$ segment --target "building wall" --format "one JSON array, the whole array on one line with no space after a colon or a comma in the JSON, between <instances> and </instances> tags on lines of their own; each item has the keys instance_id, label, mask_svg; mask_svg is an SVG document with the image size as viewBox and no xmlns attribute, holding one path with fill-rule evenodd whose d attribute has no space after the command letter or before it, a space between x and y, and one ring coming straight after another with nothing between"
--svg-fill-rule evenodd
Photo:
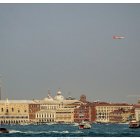
<instances>
[{"instance_id":1,"label":"building wall","mask_svg":"<svg viewBox=\"0 0 140 140\"><path fill-rule=\"evenodd\" d=\"M115 110L117 110L123 108L124 110L128 110L132 109L133 106L129 105L125 105L115 104L116 105L112 104L105 104L101 105L97 105L96 108L96 122L109 122L109 114Z\"/></svg>"},{"instance_id":2,"label":"building wall","mask_svg":"<svg viewBox=\"0 0 140 140\"><path fill-rule=\"evenodd\" d=\"M29 121L32 122L36 122L36 112L40 111L40 104L34 104L36 103L32 104L34 103L30 104L29 105Z\"/></svg>"},{"instance_id":3,"label":"building wall","mask_svg":"<svg viewBox=\"0 0 140 140\"><path fill-rule=\"evenodd\" d=\"M36 117L35 115L36 119L36 122L42 123L55 122L56 118L56 109L61 107L61 105L57 103L51 102L45 102L47 103L43 102L45 103L40 103L40 111L36 112Z\"/></svg>"},{"instance_id":4,"label":"building wall","mask_svg":"<svg viewBox=\"0 0 140 140\"><path fill-rule=\"evenodd\" d=\"M131 114L131 112L129 111L122 111L116 110L110 113L109 114L109 122L114 123L124 123L128 122L129 118Z\"/></svg>"},{"instance_id":5,"label":"building wall","mask_svg":"<svg viewBox=\"0 0 140 140\"><path fill-rule=\"evenodd\" d=\"M91 121L91 109L89 105L85 104L81 104L81 105L75 108L74 111L74 122L78 122L78 123L84 120Z\"/></svg>"},{"instance_id":6,"label":"building wall","mask_svg":"<svg viewBox=\"0 0 140 140\"><path fill-rule=\"evenodd\" d=\"M135 117L137 121L140 121L140 106L139 108L135 108Z\"/></svg>"},{"instance_id":7,"label":"building wall","mask_svg":"<svg viewBox=\"0 0 140 140\"><path fill-rule=\"evenodd\" d=\"M95 122L96 120L96 109L94 104L91 104L90 107L90 113L91 117L90 115L91 121L91 122Z\"/></svg>"},{"instance_id":8,"label":"building wall","mask_svg":"<svg viewBox=\"0 0 140 140\"><path fill-rule=\"evenodd\" d=\"M56 115L56 111L54 110L42 110L37 112L36 113L36 122L40 123L44 123L55 122Z\"/></svg>"},{"instance_id":9,"label":"building wall","mask_svg":"<svg viewBox=\"0 0 140 140\"><path fill-rule=\"evenodd\" d=\"M3 124L7 123L5 124L9 123L7 124L12 123L24 123L29 121L29 111L28 104L26 103L14 103L7 102L3 103L0 103L0 123L5 123Z\"/></svg>"},{"instance_id":10,"label":"building wall","mask_svg":"<svg viewBox=\"0 0 140 140\"><path fill-rule=\"evenodd\" d=\"M70 123L74 122L74 109L72 108L60 108L56 110L56 122L61 122Z\"/></svg>"}]
</instances>

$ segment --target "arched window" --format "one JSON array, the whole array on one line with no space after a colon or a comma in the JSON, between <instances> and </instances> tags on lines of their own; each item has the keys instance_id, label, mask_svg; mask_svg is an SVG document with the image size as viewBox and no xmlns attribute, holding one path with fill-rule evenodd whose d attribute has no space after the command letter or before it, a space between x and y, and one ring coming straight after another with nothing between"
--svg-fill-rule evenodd
<instances>
[{"instance_id":1,"label":"arched window","mask_svg":"<svg viewBox=\"0 0 140 140\"><path fill-rule=\"evenodd\" d=\"M14 108L12 108L12 112L14 112Z\"/></svg>"},{"instance_id":2,"label":"arched window","mask_svg":"<svg viewBox=\"0 0 140 140\"><path fill-rule=\"evenodd\" d=\"M5 111L3 110L5 109L1 108L1 112Z\"/></svg>"},{"instance_id":3,"label":"arched window","mask_svg":"<svg viewBox=\"0 0 140 140\"><path fill-rule=\"evenodd\" d=\"M9 112L7 108L6 111L7 114Z\"/></svg>"}]
</instances>

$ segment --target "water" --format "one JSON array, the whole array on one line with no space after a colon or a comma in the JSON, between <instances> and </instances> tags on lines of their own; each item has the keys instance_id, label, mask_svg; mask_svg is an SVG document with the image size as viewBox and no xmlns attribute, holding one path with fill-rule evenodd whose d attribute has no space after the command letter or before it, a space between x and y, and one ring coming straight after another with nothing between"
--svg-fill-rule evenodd
<instances>
[{"instance_id":1,"label":"water","mask_svg":"<svg viewBox=\"0 0 140 140\"><path fill-rule=\"evenodd\" d=\"M8 128L6 129L10 130L10 133L8 134L4 134L0 133L0 137L140 137L140 128L134 129L129 128L127 124L92 124L92 128L90 129L84 129L82 130L78 128L78 126L73 125L75 124L57 124L49 125L45 124L47 125L27 125L23 126L19 125L1 125L0 127Z\"/></svg>"}]
</instances>

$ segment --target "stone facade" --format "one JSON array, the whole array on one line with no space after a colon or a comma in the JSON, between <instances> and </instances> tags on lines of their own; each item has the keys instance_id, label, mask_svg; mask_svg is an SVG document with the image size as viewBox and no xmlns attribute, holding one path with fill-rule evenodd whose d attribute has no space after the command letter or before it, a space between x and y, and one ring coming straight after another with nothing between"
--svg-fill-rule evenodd
<instances>
[{"instance_id":1,"label":"stone facade","mask_svg":"<svg viewBox=\"0 0 140 140\"><path fill-rule=\"evenodd\" d=\"M1 100L0 103L0 123L3 124L18 124L25 123L29 122L29 105L28 107L29 102L33 102L31 101L24 101L26 100L22 101L21 99L21 101L15 100L10 100L6 99L8 100Z\"/></svg>"},{"instance_id":2,"label":"stone facade","mask_svg":"<svg viewBox=\"0 0 140 140\"><path fill-rule=\"evenodd\" d=\"M95 103L96 113L96 122L100 122L105 123L109 122L109 117L110 113L114 111L114 110L118 110L122 108L123 109L127 111L128 110L132 109L133 107L133 105L125 104L121 103L123 104L115 103L117 104L113 103L107 103L97 102L99 103Z\"/></svg>"},{"instance_id":3,"label":"stone facade","mask_svg":"<svg viewBox=\"0 0 140 140\"><path fill-rule=\"evenodd\" d=\"M134 106L135 110L135 119L140 122L140 105L136 105Z\"/></svg>"},{"instance_id":4,"label":"stone facade","mask_svg":"<svg viewBox=\"0 0 140 140\"><path fill-rule=\"evenodd\" d=\"M78 122L77 123L84 121L83 120L91 121L91 116L90 118L91 114L91 109L89 105L87 104L81 104L81 105L76 107L74 110L74 122Z\"/></svg>"},{"instance_id":5,"label":"stone facade","mask_svg":"<svg viewBox=\"0 0 140 140\"><path fill-rule=\"evenodd\" d=\"M29 106L29 121L32 122L36 122L36 112L40 111L40 104L34 103L30 103Z\"/></svg>"},{"instance_id":6,"label":"stone facade","mask_svg":"<svg viewBox=\"0 0 140 140\"><path fill-rule=\"evenodd\" d=\"M117 110L112 111L114 112L109 113L109 122L114 123L127 123L129 120L130 115L131 117L131 110L129 110L125 111L124 109L121 109Z\"/></svg>"},{"instance_id":7,"label":"stone facade","mask_svg":"<svg viewBox=\"0 0 140 140\"><path fill-rule=\"evenodd\" d=\"M70 123L74 122L74 109L72 108L60 108L56 110L56 122L62 123L60 122L66 123Z\"/></svg>"}]
</instances>

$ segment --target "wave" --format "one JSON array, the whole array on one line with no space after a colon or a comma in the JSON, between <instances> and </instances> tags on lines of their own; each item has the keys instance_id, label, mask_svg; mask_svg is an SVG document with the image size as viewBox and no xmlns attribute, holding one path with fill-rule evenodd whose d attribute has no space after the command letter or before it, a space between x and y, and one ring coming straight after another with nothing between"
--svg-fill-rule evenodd
<instances>
[{"instance_id":1,"label":"wave","mask_svg":"<svg viewBox=\"0 0 140 140\"><path fill-rule=\"evenodd\" d=\"M22 131L14 130L9 130L9 133L20 133Z\"/></svg>"},{"instance_id":2,"label":"wave","mask_svg":"<svg viewBox=\"0 0 140 140\"><path fill-rule=\"evenodd\" d=\"M43 131L39 132L31 131L22 131L14 130L10 130L10 133L17 133L30 134L42 134L47 133L45 134L50 133L60 133L58 134L62 133L60 134L73 133L84 133L80 131L70 131L72 132L68 131Z\"/></svg>"}]
</instances>

